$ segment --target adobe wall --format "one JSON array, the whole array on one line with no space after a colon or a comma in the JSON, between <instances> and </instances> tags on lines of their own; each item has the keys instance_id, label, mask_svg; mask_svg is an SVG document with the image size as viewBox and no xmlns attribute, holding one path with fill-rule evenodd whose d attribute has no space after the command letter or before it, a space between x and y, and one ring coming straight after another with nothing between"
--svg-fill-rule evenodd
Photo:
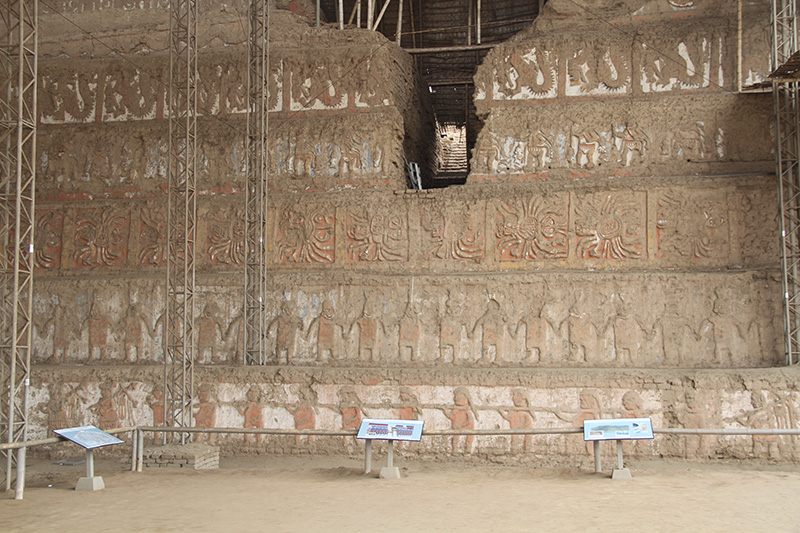
<instances>
[{"instance_id":1,"label":"adobe wall","mask_svg":"<svg viewBox=\"0 0 800 533\"><path fill-rule=\"evenodd\" d=\"M407 55L379 36L356 30L315 29L291 11L273 10L270 68L269 346L266 367L242 367L245 53L241 22L244 4L201 3L202 26L197 322L196 423L202 426L351 428L363 417L424 417L428 429L572 426L598 416L652 416L657 427L795 427L797 405L796 369L771 368L782 364L776 200L769 128L770 96L737 94L737 31L734 5L655 2L608 11L624 37L603 31L570 3L553 0L535 26L490 54L476 76L476 103L485 120L466 187L417 192L404 190L403 154L424 156L427 121ZM162 405L166 140L166 58L164 6L151 3L59 3L128 54L122 59L44 15L52 36L42 48L37 219L33 433L36 437L63 425L159 424ZM573 459L586 451L578 436L521 440L502 437L426 440L408 453ZM730 457L795 460L793 439L663 438L633 446L632 453L695 458ZM247 439L218 436L212 440L232 452L357 452L351 439ZM741 77L753 80L764 76L762 33L748 30ZM762 29L765 11L747 7ZM656 54L641 42L663 42Z\"/></svg>"}]
</instances>

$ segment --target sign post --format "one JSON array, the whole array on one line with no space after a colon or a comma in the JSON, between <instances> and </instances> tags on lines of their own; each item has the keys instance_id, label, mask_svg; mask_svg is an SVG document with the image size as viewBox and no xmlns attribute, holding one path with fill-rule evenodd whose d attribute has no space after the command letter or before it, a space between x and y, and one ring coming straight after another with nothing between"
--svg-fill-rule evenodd
<instances>
[{"instance_id":1,"label":"sign post","mask_svg":"<svg viewBox=\"0 0 800 533\"><path fill-rule=\"evenodd\" d=\"M80 478L74 490L92 491L100 490L104 488L104 483L101 476L95 476L94 471L94 465L93 450L101 447L123 443L123 441L93 426L83 426L77 427L54 430L55 433L73 442L86 449L86 477Z\"/></svg>"},{"instance_id":2,"label":"sign post","mask_svg":"<svg viewBox=\"0 0 800 533\"><path fill-rule=\"evenodd\" d=\"M616 440L617 462L617 468L612 471L612 479L632 479L630 470L624 467L622 441L627 440L654 439L652 423L650 418L625 418L623 419L608 419L588 420L584 421L584 441L593 441L595 472L601 472L600 441L607 440Z\"/></svg>"},{"instance_id":3,"label":"sign post","mask_svg":"<svg viewBox=\"0 0 800 533\"><path fill-rule=\"evenodd\" d=\"M414 420L368 419L363 419L356 438L365 440L365 473L369 473L371 469L372 457L372 440L388 440L388 451L387 466L381 469L380 478L385 479L397 479L401 478L399 469L393 465L393 444L395 440L402 441L420 441L423 429L424 421Z\"/></svg>"}]
</instances>

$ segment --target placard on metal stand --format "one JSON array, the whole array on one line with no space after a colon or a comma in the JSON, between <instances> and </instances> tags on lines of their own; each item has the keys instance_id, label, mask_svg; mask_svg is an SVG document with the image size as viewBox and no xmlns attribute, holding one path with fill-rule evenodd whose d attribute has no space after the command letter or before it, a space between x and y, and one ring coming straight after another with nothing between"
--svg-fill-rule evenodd
<instances>
[{"instance_id":1,"label":"placard on metal stand","mask_svg":"<svg viewBox=\"0 0 800 533\"><path fill-rule=\"evenodd\" d=\"M612 440L616 441L618 468L612 471L612 479L632 479L630 469L624 468L623 459L622 440L629 440L654 439L652 423L650 418L625 418L623 419L610 419L588 420L584 421L584 441L593 441L595 466L595 472L601 472L600 441L607 440Z\"/></svg>"},{"instance_id":2,"label":"placard on metal stand","mask_svg":"<svg viewBox=\"0 0 800 533\"><path fill-rule=\"evenodd\" d=\"M54 430L55 433L73 442L86 449L86 477L80 478L74 490L96 491L104 488L104 483L102 477L94 475L94 469L93 450L97 448L123 443L124 442L116 437L105 432L92 425Z\"/></svg>"},{"instance_id":3,"label":"placard on metal stand","mask_svg":"<svg viewBox=\"0 0 800 533\"><path fill-rule=\"evenodd\" d=\"M372 440L387 440L389 444L388 451L387 466L381 469L380 478L385 479L400 479L399 469L393 465L393 444L395 440L402 441L420 441L423 429L424 421L418 420L367 419L363 419L356 438L365 440L365 473L371 472Z\"/></svg>"}]
</instances>

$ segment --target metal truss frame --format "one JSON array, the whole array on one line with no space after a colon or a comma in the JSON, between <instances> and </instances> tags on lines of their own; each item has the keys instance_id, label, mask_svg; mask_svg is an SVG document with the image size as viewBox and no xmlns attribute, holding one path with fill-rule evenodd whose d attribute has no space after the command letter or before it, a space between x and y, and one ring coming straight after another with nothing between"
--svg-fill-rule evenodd
<instances>
[{"instance_id":1,"label":"metal truss frame","mask_svg":"<svg viewBox=\"0 0 800 533\"><path fill-rule=\"evenodd\" d=\"M0 33L0 172L0 281L0 316L2 331L0 339L0 438L7 443L27 441L30 373L30 358L32 346L32 318L35 200L35 165L37 122L38 27L38 0L13 0L0 5ZM17 457L16 498L21 500L24 482L25 448L20 448ZM6 455L5 479L7 491L10 487L14 455L9 451Z\"/></svg>"},{"instance_id":2,"label":"metal truss frame","mask_svg":"<svg viewBox=\"0 0 800 533\"><path fill-rule=\"evenodd\" d=\"M774 111L775 115L775 146L778 196L780 208L781 264L784 323L784 340L787 365L797 363L800 356L800 93L798 86L799 80L774 75L785 68L797 51L797 16L795 0L771 0L772 12L773 48L772 58Z\"/></svg>"},{"instance_id":3,"label":"metal truss frame","mask_svg":"<svg viewBox=\"0 0 800 533\"><path fill-rule=\"evenodd\" d=\"M165 396L164 425L175 427L192 427L193 421L195 338L195 304L194 300L196 280L195 261L197 207L196 197L197 155L197 98L198 76L197 47L197 0L172 0L170 7L169 100L169 140L168 211L167 217L168 237L166 306L165 314L164 387ZM181 445L191 438L191 434L180 433Z\"/></svg>"},{"instance_id":4,"label":"metal truss frame","mask_svg":"<svg viewBox=\"0 0 800 533\"><path fill-rule=\"evenodd\" d=\"M244 346L244 365L267 365L266 342L266 288L268 188L268 169L267 164L269 120L269 92L268 88L269 70L269 18L266 0L251 0L249 10L248 85L247 148L246 225L246 246L244 304L245 331Z\"/></svg>"}]
</instances>

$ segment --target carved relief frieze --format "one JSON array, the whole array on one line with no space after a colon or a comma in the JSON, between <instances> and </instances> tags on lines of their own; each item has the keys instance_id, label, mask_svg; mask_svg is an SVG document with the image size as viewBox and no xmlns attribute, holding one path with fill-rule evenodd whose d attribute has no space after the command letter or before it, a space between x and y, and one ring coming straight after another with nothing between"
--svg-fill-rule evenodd
<instances>
[{"instance_id":1,"label":"carved relief frieze","mask_svg":"<svg viewBox=\"0 0 800 533\"><path fill-rule=\"evenodd\" d=\"M618 260L639 259L644 256L646 246L645 193L599 193L580 196L576 197L575 216L576 257L584 259L614 259Z\"/></svg>"},{"instance_id":2,"label":"carved relief frieze","mask_svg":"<svg viewBox=\"0 0 800 533\"><path fill-rule=\"evenodd\" d=\"M137 261L140 266L160 266L165 264L166 260L167 232L167 225L166 214L162 208L148 207L143 207L139 212L139 248L137 256Z\"/></svg>"},{"instance_id":3,"label":"carved relief frieze","mask_svg":"<svg viewBox=\"0 0 800 533\"><path fill-rule=\"evenodd\" d=\"M296 206L290 206L276 212L275 248L276 254L275 259L277 263L333 263L335 259L335 209L318 206L306 208Z\"/></svg>"},{"instance_id":4,"label":"carved relief frieze","mask_svg":"<svg viewBox=\"0 0 800 533\"><path fill-rule=\"evenodd\" d=\"M568 254L567 230L568 226L568 194L560 194L517 200L502 201L497 205L495 233L495 255L498 260L520 260L565 259Z\"/></svg>"},{"instance_id":5,"label":"carved relief frieze","mask_svg":"<svg viewBox=\"0 0 800 533\"><path fill-rule=\"evenodd\" d=\"M104 76L104 91L102 103L102 121L107 122L141 120L151 120L156 118L158 100L163 95L163 77L156 72L137 68L131 69L126 65L118 70L99 75Z\"/></svg>"},{"instance_id":6,"label":"carved relief frieze","mask_svg":"<svg viewBox=\"0 0 800 533\"><path fill-rule=\"evenodd\" d=\"M551 135L540 130L531 133L516 135L503 136L490 132L479 140L476 150L477 157L475 159L476 170L490 174L509 174L533 172L537 172L550 168L556 154L554 154L554 142Z\"/></svg>"},{"instance_id":7,"label":"carved relief frieze","mask_svg":"<svg viewBox=\"0 0 800 533\"><path fill-rule=\"evenodd\" d=\"M48 210L36 210L36 228L34 234L35 266L38 269L49 270L56 270L60 268L63 243L64 215L58 211Z\"/></svg>"},{"instance_id":8,"label":"carved relief frieze","mask_svg":"<svg viewBox=\"0 0 800 533\"><path fill-rule=\"evenodd\" d=\"M323 123L303 121L284 128L277 136L270 139L270 168L273 175L295 178L309 177L314 178L328 178L332 177L353 178L380 175L384 170L385 147L378 139L376 124L369 124L365 121L352 122L331 120Z\"/></svg>"},{"instance_id":9,"label":"carved relief frieze","mask_svg":"<svg viewBox=\"0 0 800 533\"><path fill-rule=\"evenodd\" d=\"M721 63L722 47L722 38L706 32L692 33L687 32L681 36L668 38L660 41L657 49L642 42L639 51L642 60L639 76L642 92L653 93L686 90L706 89L715 86L723 86L725 82Z\"/></svg>"},{"instance_id":10,"label":"carved relief frieze","mask_svg":"<svg viewBox=\"0 0 800 533\"><path fill-rule=\"evenodd\" d=\"M603 46L600 42L593 42L580 47L571 52L566 52L566 59L567 71L565 93L568 96L623 94L629 93L631 89L631 52L618 45Z\"/></svg>"},{"instance_id":11,"label":"carved relief frieze","mask_svg":"<svg viewBox=\"0 0 800 533\"><path fill-rule=\"evenodd\" d=\"M510 100L555 98L558 93L558 52L543 45L538 47L508 49L503 57L498 54L493 56L492 61L493 72L492 85L494 100Z\"/></svg>"},{"instance_id":12,"label":"carved relief frieze","mask_svg":"<svg viewBox=\"0 0 800 533\"><path fill-rule=\"evenodd\" d=\"M288 72L290 88L290 111L341 109L348 108L351 96L348 91L345 65L329 56L319 55L311 61L303 60L292 62Z\"/></svg>"},{"instance_id":13,"label":"carved relief frieze","mask_svg":"<svg viewBox=\"0 0 800 533\"><path fill-rule=\"evenodd\" d=\"M225 216L219 215L211 215L207 223L207 243L206 247L210 263L215 265L236 264L244 264L246 253L245 217L243 210L238 210Z\"/></svg>"},{"instance_id":14,"label":"carved relief frieze","mask_svg":"<svg viewBox=\"0 0 800 533\"><path fill-rule=\"evenodd\" d=\"M97 96L99 73L91 73L67 72L60 70L50 73L40 73L39 94L39 110L41 123L70 123L95 122L97 114Z\"/></svg>"},{"instance_id":15,"label":"carved relief frieze","mask_svg":"<svg viewBox=\"0 0 800 533\"><path fill-rule=\"evenodd\" d=\"M408 257L408 222L406 213L393 212L389 209L378 209L374 210L362 209L347 212L345 221L346 227L347 261L355 262L407 261Z\"/></svg>"},{"instance_id":16,"label":"carved relief frieze","mask_svg":"<svg viewBox=\"0 0 800 533\"><path fill-rule=\"evenodd\" d=\"M482 202L476 207L468 204L421 207L420 212L421 225L425 233L426 242L423 252L426 259L448 260L475 259L483 258L485 254L485 208Z\"/></svg>"},{"instance_id":17,"label":"carved relief frieze","mask_svg":"<svg viewBox=\"0 0 800 533\"><path fill-rule=\"evenodd\" d=\"M198 92L198 108L203 110L203 114L214 115L220 115L236 113L247 113L247 75L244 71L245 65L239 62L230 63L204 64L200 66L199 71L200 84Z\"/></svg>"},{"instance_id":18,"label":"carved relief frieze","mask_svg":"<svg viewBox=\"0 0 800 533\"><path fill-rule=\"evenodd\" d=\"M667 259L684 258L694 260L725 259L729 251L729 227L726 197L709 192L687 192L673 191L662 195L658 200L657 227L659 257Z\"/></svg>"},{"instance_id":19,"label":"carved relief frieze","mask_svg":"<svg viewBox=\"0 0 800 533\"><path fill-rule=\"evenodd\" d=\"M74 225L73 262L73 267L98 267L121 266L127 263L130 218L128 211L121 211L111 208L80 209L76 212Z\"/></svg>"}]
</instances>

